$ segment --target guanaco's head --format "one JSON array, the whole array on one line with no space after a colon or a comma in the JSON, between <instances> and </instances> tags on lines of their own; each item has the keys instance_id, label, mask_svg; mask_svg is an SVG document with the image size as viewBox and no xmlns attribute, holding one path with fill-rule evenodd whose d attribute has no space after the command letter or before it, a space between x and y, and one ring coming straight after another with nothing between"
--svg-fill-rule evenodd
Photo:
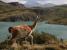
<instances>
[{"instance_id":1,"label":"guanaco's head","mask_svg":"<svg viewBox=\"0 0 67 50\"><path fill-rule=\"evenodd\" d=\"M11 33L13 28L14 27L9 27L8 29L9 33Z\"/></svg>"}]
</instances>

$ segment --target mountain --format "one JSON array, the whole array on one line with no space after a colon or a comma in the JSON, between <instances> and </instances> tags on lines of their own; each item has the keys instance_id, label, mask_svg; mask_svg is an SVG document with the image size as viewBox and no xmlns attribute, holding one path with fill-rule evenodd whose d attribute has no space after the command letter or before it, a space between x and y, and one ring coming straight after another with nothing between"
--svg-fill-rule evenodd
<instances>
[{"instance_id":1,"label":"mountain","mask_svg":"<svg viewBox=\"0 0 67 50\"><path fill-rule=\"evenodd\" d=\"M13 16L21 15L23 12L22 12L24 8L23 9L23 5L16 3L12 2L14 3L7 3L0 1L0 20L4 18L7 18ZM21 7L21 8L20 9L20 7Z\"/></svg>"},{"instance_id":2,"label":"mountain","mask_svg":"<svg viewBox=\"0 0 67 50\"><path fill-rule=\"evenodd\" d=\"M6 5L4 4L9 5L4 2L0 1L0 5Z\"/></svg>"},{"instance_id":3,"label":"mountain","mask_svg":"<svg viewBox=\"0 0 67 50\"><path fill-rule=\"evenodd\" d=\"M21 4L16 2L12 2L12 3L4 3L4 2L0 1L0 21L33 21L36 18L37 15L39 15L40 16L41 21L47 20L48 21L48 23L52 23L52 24L54 23L54 24L66 24L67 25L67 4L64 4L64 5L57 5L57 6L54 6L54 4L48 3L48 4L42 5L42 7L37 7L37 6L40 6L39 3L36 3L35 2L33 4L35 3L36 6L35 7L33 6L34 8L33 9L32 8L26 8L26 7L24 7L24 5ZM42 8L42 7L46 7L46 8ZM32 3L31 4L32 5ZM20 7L22 7L20 8ZM36 4L37 4L37 5ZM24 8L23 8L24 7ZM34 9L35 8L35 9Z\"/></svg>"},{"instance_id":4,"label":"mountain","mask_svg":"<svg viewBox=\"0 0 67 50\"><path fill-rule=\"evenodd\" d=\"M10 11L22 8L24 8L24 5L17 2L6 3L1 1L0 2L0 12L3 12Z\"/></svg>"},{"instance_id":5,"label":"mountain","mask_svg":"<svg viewBox=\"0 0 67 50\"><path fill-rule=\"evenodd\" d=\"M29 1L23 5L27 6L25 7L33 7L40 6L40 4L35 1L31 0L32 1Z\"/></svg>"},{"instance_id":6,"label":"mountain","mask_svg":"<svg viewBox=\"0 0 67 50\"><path fill-rule=\"evenodd\" d=\"M0 1L0 14L3 13L9 12L10 10L10 12L16 10L16 9L20 9L24 8L24 5L17 2L6 3L2 1Z\"/></svg>"},{"instance_id":7,"label":"mountain","mask_svg":"<svg viewBox=\"0 0 67 50\"><path fill-rule=\"evenodd\" d=\"M11 4L0 1L0 19L10 17L8 16L12 16L20 14L21 12L22 8L20 8ZM20 13L19 13L19 12L20 12Z\"/></svg>"},{"instance_id":8,"label":"mountain","mask_svg":"<svg viewBox=\"0 0 67 50\"><path fill-rule=\"evenodd\" d=\"M13 10L15 9L13 8L17 8L7 3L0 1L0 12L8 11Z\"/></svg>"},{"instance_id":9,"label":"mountain","mask_svg":"<svg viewBox=\"0 0 67 50\"><path fill-rule=\"evenodd\" d=\"M51 3L41 4L35 1L31 1L24 4L26 7L52 7L57 5Z\"/></svg>"},{"instance_id":10,"label":"mountain","mask_svg":"<svg viewBox=\"0 0 67 50\"><path fill-rule=\"evenodd\" d=\"M12 6L11 5L4 2L0 1L0 9L6 7L4 8L9 8L7 7L11 8Z\"/></svg>"},{"instance_id":11,"label":"mountain","mask_svg":"<svg viewBox=\"0 0 67 50\"><path fill-rule=\"evenodd\" d=\"M41 7L52 7L57 5L50 3L46 3L48 4L41 5Z\"/></svg>"},{"instance_id":12,"label":"mountain","mask_svg":"<svg viewBox=\"0 0 67 50\"><path fill-rule=\"evenodd\" d=\"M20 4L19 2L11 2L7 4L11 4L11 5L16 7L23 8L25 7L24 4Z\"/></svg>"},{"instance_id":13,"label":"mountain","mask_svg":"<svg viewBox=\"0 0 67 50\"><path fill-rule=\"evenodd\" d=\"M44 8L48 8L53 7L58 5L56 5L51 3L47 3L47 4L36 6L30 8L35 9L39 9L42 8L40 9Z\"/></svg>"},{"instance_id":14,"label":"mountain","mask_svg":"<svg viewBox=\"0 0 67 50\"><path fill-rule=\"evenodd\" d=\"M49 3L45 4L41 4L35 1L31 2L33 1L28 2L24 4L22 4L18 2L11 2L7 4L7 3L0 1L0 5L2 5L3 7L3 5L11 7L12 6L21 8L25 7L29 8L30 7L50 7L57 6L55 4Z\"/></svg>"}]
</instances>

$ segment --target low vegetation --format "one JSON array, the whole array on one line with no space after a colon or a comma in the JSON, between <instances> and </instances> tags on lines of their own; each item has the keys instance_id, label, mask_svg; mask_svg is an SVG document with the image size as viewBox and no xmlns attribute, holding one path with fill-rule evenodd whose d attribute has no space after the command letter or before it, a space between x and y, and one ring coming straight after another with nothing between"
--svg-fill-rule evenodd
<instances>
[{"instance_id":1,"label":"low vegetation","mask_svg":"<svg viewBox=\"0 0 67 50\"><path fill-rule=\"evenodd\" d=\"M54 42L58 42L58 40L55 36L44 32L40 33L35 32L33 35L34 37L34 43L39 44L46 44L47 43L48 44L52 42L52 40L54 44Z\"/></svg>"},{"instance_id":2,"label":"low vegetation","mask_svg":"<svg viewBox=\"0 0 67 50\"><path fill-rule=\"evenodd\" d=\"M35 32L33 34L34 39L33 40L34 41L34 44L45 44L45 43L48 43L53 40L54 42L56 41L56 42L58 42L58 39L53 35L52 34L48 34L49 33L41 32L41 33ZM2 44L4 43L4 44L7 43L7 38L6 41L4 41L3 43L1 43ZM18 39L19 41L22 41L22 39ZM28 42L30 39L28 38ZM9 41L10 42L10 41ZM9 44L10 44L10 43Z\"/></svg>"},{"instance_id":3,"label":"low vegetation","mask_svg":"<svg viewBox=\"0 0 67 50\"><path fill-rule=\"evenodd\" d=\"M34 41L33 39L34 43L35 44L31 45L27 43L26 44L22 43L23 44L20 43L18 43L22 45L20 46L19 44L17 48L14 48L14 50L62 50L67 49L66 45L62 44L63 45L58 44L62 42L60 41L59 43L59 41L55 36L44 32L38 33L39 32L35 32L32 34L34 37ZM0 49L9 50L13 50L12 46L11 48L12 42L10 41L5 41L1 43L0 44ZM18 41L21 42L21 40ZM28 40L29 42L29 39Z\"/></svg>"}]
</instances>

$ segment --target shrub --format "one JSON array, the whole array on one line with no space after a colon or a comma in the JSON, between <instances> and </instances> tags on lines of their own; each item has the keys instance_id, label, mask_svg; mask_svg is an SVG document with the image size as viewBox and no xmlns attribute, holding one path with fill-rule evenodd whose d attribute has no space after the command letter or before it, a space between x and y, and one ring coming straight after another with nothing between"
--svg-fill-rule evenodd
<instances>
[{"instance_id":1,"label":"shrub","mask_svg":"<svg viewBox=\"0 0 67 50\"><path fill-rule=\"evenodd\" d=\"M39 33L38 32L34 32L33 34L34 38L34 43L41 44L45 43L49 41L53 41L51 40L55 41L59 41L58 40L54 35L43 32Z\"/></svg>"}]
</instances>

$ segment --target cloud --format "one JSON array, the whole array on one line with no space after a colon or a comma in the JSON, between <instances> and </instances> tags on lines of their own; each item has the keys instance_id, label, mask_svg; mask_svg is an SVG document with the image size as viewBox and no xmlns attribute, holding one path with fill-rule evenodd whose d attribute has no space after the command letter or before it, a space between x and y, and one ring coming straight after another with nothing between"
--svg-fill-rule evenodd
<instances>
[{"instance_id":1,"label":"cloud","mask_svg":"<svg viewBox=\"0 0 67 50\"><path fill-rule=\"evenodd\" d=\"M27 1L21 0L17 2L24 4L28 2Z\"/></svg>"},{"instance_id":2,"label":"cloud","mask_svg":"<svg viewBox=\"0 0 67 50\"><path fill-rule=\"evenodd\" d=\"M24 4L28 2L29 3L37 2L41 4L51 3L56 4L67 4L67 0L3 0L1 1L8 2L19 2Z\"/></svg>"},{"instance_id":3,"label":"cloud","mask_svg":"<svg viewBox=\"0 0 67 50\"><path fill-rule=\"evenodd\" d=\"M39 0L38 2L42 4L49 3L58 4L56 5L60 4L58 5L63 4L67 4L67 0Z\"/></svg>"},{"instance_id":4,"label":"cloud","mask_svg":"<svg viewBox=\"0 0 67 50\"><path fill-rule=\"evenodd\" d=\"M46 1L48 0L44 1L46 0L43 1L42 0L38 1L37 2L41 4L51 3L51 1Z\"/></svg>"},{"instance_id":5,"label":"cloud","mask_svg":"<svg viewBox=\"0 0 67 50\"><path fill-rule=\"evenodd\" d=\"M30 3L30 2L34 3L32 2L37 2L41 4L51 3L59 5L62 4L67 4L67 0L21 0L23 1L21 2L25 1ZM20 0L18 0L20 1L22 1Z\"/></svg>"},{"instance_id":6,"label":"cloud","mask_svg":"<svg viewBox=\"0 0 67 50\"><path fill-rule=\"evenodd\" d=\"M67 4L67 0L58 0L51 3L60 4Z\"/></svg>"},{"instance_id":7,"label":"cloud","mask_svg":"<svg viewBox=\"0 0 67 50\"><path fill-rule=\"evenodd\" d=\"M25 4L27 1L25 0L1 0L8 3L9 2L17 2Z\"/></svg>"},{"instance_id":8,"label":"cloud","mask_svg":"<svg viewBox=\"0 0 67 50\"><path fill-rule=\"evenodd\" d=\"M8 3L9 2L17 2L19 0L1 0Z\"/></svg>"}]
</instances>

